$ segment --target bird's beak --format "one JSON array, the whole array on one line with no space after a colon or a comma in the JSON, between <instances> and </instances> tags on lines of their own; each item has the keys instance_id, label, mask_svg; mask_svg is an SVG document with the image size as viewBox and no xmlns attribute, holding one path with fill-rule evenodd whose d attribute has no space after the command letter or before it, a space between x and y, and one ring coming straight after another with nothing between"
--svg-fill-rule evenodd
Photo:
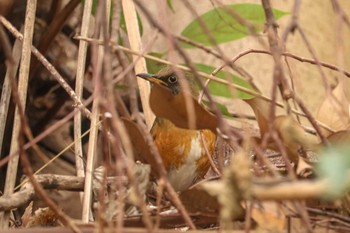
<instances>
[{"instance_id":1,"label":"bird's beak","mask_svg":"<svg viewBox=\"0 0 350 233\"><path fill-rule=\"evenodd\" d=\"M166 86L166 83L157 77L158 76L154 74L144 73L138 73L140 74L136 74L136 76L146 80L152 83L153 83Z\"/></svg>"}]
</instances>

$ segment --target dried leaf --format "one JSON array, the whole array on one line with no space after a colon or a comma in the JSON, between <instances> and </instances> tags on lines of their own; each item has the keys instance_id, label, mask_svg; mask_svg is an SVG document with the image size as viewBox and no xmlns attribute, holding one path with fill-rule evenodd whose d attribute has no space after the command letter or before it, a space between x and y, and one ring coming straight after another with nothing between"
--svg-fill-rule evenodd
<instances>
[{"instance_id":1,"label":"dried leaf","mask_svg":"<svg viewBox=\"0 0 350 233\"><path fill-rule=\"evenodd\" d=\"M286 217L277 203L273 202L263 202L258 205L253 205L251 215L254 220L258 225L260 228L268 231L275 232L282 232L284 229L286 225Z\"/></svg>"},{"instance_id":2,"label":"dried leaf","mask_svg":"<svg viewBox=\"0 0 350 233\"><path fill-rule=\"evenodd\" d=\"M301 125L290 116L278 116L275 120L275 127L280 136L283 143L287 150L289 158L294 162L298 164L298 157L299 159L298 150L301 148L308 150L312 150L316 149L318 140L316 136L307 133L301 126Z\"/></svg>"},{"instance_id":3,"label":"dried leaf","mask_svg":"<svg viewBox=\"0 0 350 233\"><path fill-rule=\"evenodd\" d=\"M276 116L274 124L275 128L279 135L281 140L287 151L289 159L298 165L299 158L298 149L303 148L309 150L316 149L318 140L317 137L307 133L299 123L290 116ZM270 107L270 102L267 101L260 98L254 98L245 100L252 108L256 116L262 138L267 132L268 130L268 123ZM268 144L269 149L278 150L278 148L274 141Z\"/></svg>"},{"instance_id":4,"label":"dried leaf","mask_svg":"<svg viewBox=\"0 0 350 233\"><path fill-rule=\"evenodd\" d=\"M207 214L218 214L219 212L219 204L216 198L208 194L205 190L198 188L194 187L194 188L181 192L180 196L179 196L187 211L191 213L198 213L196 212Z\"/></svg>"},{"instance_id":5,"label":"dried leaf","mask_svg":"<svg viewBox=\"0 0 350 233\"><path fill-rule=\"evenodd\" d=\"M339 131L335 133L330 134L327 138L330 144L334 145L341 146L349 145L350 139L350 130L345 130L343 131Z\"/></svg>"},{"instance_id":6,"label":"dried leaf","mask_svg":"<svg viewBox=\"0 0 350 233\"><path fill-rule=\"evenodd\" d=\"M33 202L32 200L26 208L24 212L24 213L21 218L22 222L22 226L27 227L28 223L31 221L33 209Z\"/></svg>"},{"instance_id":7,"label":"dried leaf","mask_svg":"<svg viewBox=\"0 0 350 233\"><path fill-rule=\"evenodd\" d=\"M314 175L314 170L313 166L308 163L302 158L300 158L297 165L296 170L297 171L295 171L298 176L302 178L307 178L313 175Z\"/></svg>"},{"instance_id":8,"label":"dried leaf","mask_svg":"<svg viewBox=\"0 0 350 233\"><path fill-rule=\"evenodd\" d=\"M321 105L318 111L316 119L321 122L325 124L336 131L344 130L349 128L350 124L349 109L349 102L346 97L344 91L343 83L339 82L337 86L332 90L332 95L327 95L325 99ZM321 128L325 136L330 135L331 131Z\"/></svg>"},{"instance_id":9,"label":"dried leaf","mask_svg":"<svg viewBox=\"0 0 350 233\"><path fill-rule=\"evenodd\" d=\"M256 117L257 121L260 131L261 136L265 135L265 134L268 130L268 119L270 104L269 102L260 98L256 97L255 98L249 99L245 99L244 101L249 104L252 109L253 110Z\"/></svg>"},{"instance_id":10,"label":"dried leaf","mask_svg":"<svg viewBox=\"0 0 350 233\"><path fill-rule=\"evenodd\" d=\"M34 214L30 220L27 225L27 227L37 227L41 226L44 227L48 227L61 226L61 224L58 218L58 217L54 211L47 207L45 208L40 208L36 210Z\"/></svg>"}]
</instances>

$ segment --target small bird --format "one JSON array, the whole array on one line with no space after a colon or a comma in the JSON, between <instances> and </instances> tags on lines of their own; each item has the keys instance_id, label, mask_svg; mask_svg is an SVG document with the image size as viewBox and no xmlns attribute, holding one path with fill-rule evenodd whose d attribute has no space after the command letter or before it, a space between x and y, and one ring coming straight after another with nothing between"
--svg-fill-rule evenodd
<instances>
[{"instance_id":1,"label":"small bird","mask_svg":"<svg viewBox=\"0 0 350 233\"><path fill-rule=\"evenodd\" d=\"M151 134L161 156L170 182L176 191L180 192L186 190L197 181L203 178L210 166L210 161L207 155L206 148L210 156L213 156L216 142L216 136L211 130L205 129L197 130L180 128L174 125L170 120L157 116L151 129ZM142 73L136 75L152 83L151 93L160 87L165 88L171 93L170 98L178 98L183 91L179 80L181 77L170 67L165 67L156 74ZM198 88L192 78L187 74L183 74L189 85L192 96L198 95Z\"/></svg>"}]
</instances>

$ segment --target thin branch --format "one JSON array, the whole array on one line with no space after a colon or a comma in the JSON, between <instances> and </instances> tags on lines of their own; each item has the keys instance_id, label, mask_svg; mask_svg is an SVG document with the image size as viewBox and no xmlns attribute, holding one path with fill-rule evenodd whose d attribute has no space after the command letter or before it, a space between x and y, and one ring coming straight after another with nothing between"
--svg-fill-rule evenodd
<instances>
[{"instance_id":1,"label":"thin branch","mask_svg":"<svg viewBox=\"0 0 350 233\"><path fill-rule=\"evenodd\" d=\"M201 72L197 72L200 76L228 86L260 98L267 101L271 102L272 99L262 94L240 86L235 84L208 74ZM155 57L151 55L144 54L134 51L122 46L112 44L112 49L125 51L125 52L136 55L145 57L146 58L158 62L168 65L173 65L169 61ZM271 53L265 50L254 49L250 49L237 55L230 60L233 62L248 54L253 53L269 54ZM282 55L293 58L300 61L316 65L316 61L306 58L300 57L290 53L282 53ZM336 66L326 63L322 62L321 64L325 67L337 71L342 72L350 76L350 72L343 71ZM93 39L89 38L76 37L76 39L89 41L90 42L102 44L102 41L97 41ZM330 131L331 132L335 132L330 127L322 123L317 121L320 126ZM305 117L304 113L292 108L291 111L295 114ZM184 71L190 71L190 68L180 65L174 65L178 68ZM225 64L223 64L215 70L214 74L218 72L223 68L224 68ZM276 102L276 106L283 107L283 103Z\"/></svg>"},{"instance_id":2,"label":"thin branch","mask_svg":"<svg viewBox=\"0 0 350 233\"><path fill-rule=\"evenodd\" d=\"M73 191L83 191L84 183L84 178L80 177L59 175L49 174L42 174L40 175L36 175L34 176L37 182L45 189L51 189ZM20 191L16 192L12 195L8 197L4 196L0 197L0 211L9 210L7 211L21 207L30 202L36 196L35 191L31 182L26 182Z\"/></svg>"},{"instance_id":3,"label":"thin branch","mask_svg":"<svg viewBox=\"0 0 350 233\"><path fill-rule=\"evenodd\" d=\"M74 115L78 110L76 110L70 113L62 119L58 121L54 124L48 128L43 132L28 142L24 145L24 150L28 150L30 148L35 144L36 144L42 140L53 132L61 127L69 121ZM1 160L0 161L0 167L4 166L9 160L17 154L19 153L19 151L15 151L15 152L5 156L6 157Z\"/></svg>"},{"instance_id":4,"label":"thin branch","mask_svg":"<svg viewBox=\"0 0 350 233\"><path fill-rule=\"evenodd\" d=\"M350 28L350 20L349 18L343 10L343 9L340 5L338 1L339 0L331 0L332 3L335 10L341 17L348 27Z\"/></svg>"},{"instance_id":5,"label":"thin branch","mask_svg":"<svg viewBox=\"0 0 350 233\"><path fill-rule=\"evenodd\" d=\"M122 5L125 18L125 22L128 29L127 33L131 48L136 51L142 51L140 34L139 33L139 29L136 12L135 6L133 1L127 0L122 0ZM150 84L145 80L141 79L137 79L138 87L139 85L141 99L147 125L148 129L152 127L155 117L153 112L151 110L149 103L150 88ZM139 59L135 64L135 73L141 73L147 71L145 59ZM133 60L137 59L137 57L133 55Z\"/></svg>"},{"instance_id":6,"label":"thin branch","mask_svg":"<svg viewBox=\"0 0 350 233\"><path fill-rule=\"evenodd\" d=\"M107 23L102 23L103 35L103 46L105 54L104 59L104 73L102 81L106 84L103 90L106 94L106 98L101 98L101 108L112 116L107 119L106 125L110 128L109 138L111 142L111 148L115 157L115 167L117 175L122 175L126 172L130 186L133 190L137 199L136 202L142 213L142 219L148 231L152 233L153 225L148 212L147 207L140 189L139 183L136 177L135 170L134 156L133 151L132 142L128 135L125 127L121 121L120 117L113 104L115 97L115 92L113 84L111 68L111 52L108 41L110 40L109 32L109 27L107 27ZM120 183L116 183L120 195L118 197L119 203L118 208L121 212L118 217L117 228L116 230L123 231L123 218L124 204L122 198L126 193L125 189ZM134 62L138 59L137 57ZM131 68L134 64L133 62Z\"/></svg>"},{"instance_id":7,"label":"thin branch","mask_svg":"<svg viewBox=\"0 0 350 233\"><path fill-rule=\"evenodd\" d=\"M68 226L72 230L77 233L80 231L72 221L65 214L48 196L40 185L35 180L31 166L24 149L24 134L26 134L29 139L32 139L32 135L25 116L23 104L25 104L24 98L19 91L24 91L21 88L21 82L18 86L18 90L17 87L16 80L12 77L11 82L13 99L17 105L16 111L18 119L18 126L19 130L14 132L15 136L18 137L18 142L12 139L12 143L16 142L16 146L14 149L19 148L19 155L17 155L17 161L20 157L22 164L23 172L27 175L32 184L34 189L41 198L55 213L64 225ZM28 27L33 27L34 23L35 14L36 2L33 2L28 5L29 11L33 11L27 15L33 18L31 23L33 24ZM25 76L28 80L29 71L30 57L23 61L23 57L21 61L28 66L26 67L20 67L26 70ZM30 39L25 46L25 42L23 49L27 56L31 54L30 50L31 38ZM8 212L5 212L3 218L5 226L3 227L7 228L8 220L5 218L8 218ZM37 145L34 145L35 152L41 154L43 153L38 149ZM11 159L9 164L10 166L12 161ZM23 80L19 80L21 81L23 86ZM15 172L15 179L17 174ZM34 7L33 9L30 7Z\"/></svg>"},{"instance_id":8,"label":"thin branch","mask_svg":"<svg viewBox=\"0 0 350 233\"><path fill-rule=\"evenodd\" d=\"M54 16L54 19L50 21L50 24L46 27L44 32L41 35L40 41L38 44L38 48L37 48L42 54L46 54L49 47L52 43L57 34L60 32L62 27L74 10L78 5L82 1L78 0L70 0L58 14L53 15L49 15L52 17ZM39 66L38 60L33 59L31 63L31 67L30 76L31 77L36 73L39 67L38 64Z\"/></svg>"},{"instance_id":9,"label":"thin branch","mask_svg":"<svg viewBox=\"0 0 350 233\"><path fill-rule=\"evenodd\" d=\"M271 52L265 50L257 49L249 49L247 50L242 52L237 55L231 59L231 62L235 62L246 55L253 53L262 54L267 54L271 55ZM288 52L283 52L282 55L283 56L295 59L296 60L314 65L317 65L317 61L307 58L299 56L296 55ZM337 71L343 74L347 77L350 78L350 72L347 71L335 65L320 61L319 64L324 67L325 67L331 70ZM224 65L221 66L221 70L222 69Z\"/></svg>"},{"instance_id":10,"label":"thin branch","mask_svg":"<svg viewBox=\"0 0 350 233\"><path fill-rule=\"evenodd\" d=\"M11 94L11 79L15 79L17 69L19 65L21 54L21 47L22 43L18 40L14 43L12 54L12 56L10 52L5 52L6 60L6 64L7 68L4 82L2 88L0 103L0 122L6 122L10 102ZM11 50L11 46L7 36L2 25L0 23L1 36L0 34L1 46L5 50ZM5 129L6 124L0 124L0 151L2 151L2 148Z\"/></svg>"},{"instance_id":11,"label":"thin branch","mask_svg":"<svg viewBox=\"0 0 350 233\"><path fill-rule=\"evenodd\" d=\"M280 178L268 180L265 178L255 178L252 184L251 191L252 197L258 200L264 201L265 200L283 201L288 200L303 200L313 198L321 199L330 193L329 187L329 182L321 179L317 180L303 180L295 181L287 180L284 178ZM84 178L73 176L60 175L44 174L33 176L38 184L39 184L45 189L52 189L74 191L79 192L84 190ZM0 199L0 210L5 210L17 208L32 200L34 193L32 183L27 182L21 190L13 194L14 196L9 197L1 196ZM116 180L116 177L108 177L107 180L108 185L112 185ZM348 180L347 185L350 186L350 177L345 177L344 179ZM117 178L124 183L126 176L122 178ZM203 183L217 182L221 182L219 181L208 181ZM19 198L23 196L23 200ZM11 202L15 200L19 202ZM346 217L345 221L348 221Z\"/></svg>"},{"instance_id":12,"label":"thin branch","mask_svg":"<svg viewBox=\"0 0 350 233\"><path fill-rule=\"evenodd\" d=\"M83 153L81 137L82 128L81 123L82 119L81 112L78 112L74 117L74 138L75 144L74 142L75 163L77 175L79 177L85 177L85 174L83 158ZM85 70L86 63L86 59L88 43L83 41L79 41L79 45L77 61L77 65L75 87L75 94L73 90L72 91L76 97L76 100L80 101L82 98L83 86ZM93 0L86 0L84 3L83 13L81 26L81 30L80 32L81 36L87 36L89 31ZM80 193L81 202L83 202L84 194ZM89 117L91 114L89 111ZM82 215L82 221L84 216Z\"/></svg>"},{"instance_id":13,"label":"thin branch","mask_svg":"<svg viewBox=\"0 0 350 233\"><path fill-rule=\"evenodd\" d=\"M54 66L50 63L48 61L33 45L31 48L32 52L36 57L36 58L40 60L45 67L58 82L73 100L76 107L81 110L84 115L88 118L90 119L91 112L87 109L77 96L75 92L74 91L59 73ZM11 24L8 20L0 15L0 21L17 39L22 40L23 40L23 35L14 27Z\"/></svg>"},{"instance_id":14,"label":"thin branch","mask_svg":"<svg viewBox=\"0 0 350 233\"><path fill-rule=\"evenodd\" d=\"M24 150L20 149L20 156L23 168L24 173L25 173L33 186L34 189L37 195L53 210L63 224L71 229L72 231L76 233L80 233L81 231L80 230L73 221L70 217L69 217L57 206L53 200L49 198L42 186L38 183L33 175L33 172L30 163ZM22 146L19 148L23 148L23 144Z\"/></svg>"},{"instance_id":15,"label":"thin branch","mask_svg":"<svg viewBox=\"0 0 350 233\"><path fill-rule=\"evenodd\" d=\"M20 115L18 107L19 105L24 106L26 105L27 91L28 82L30 66L32 38L33 38L36 8L37 0L28 0L26 7L26 13L24 29L24 34L21 61L19 73L18 93L19 93L17 106L15 112L14 126L13 127L11 142L10 153L17 151L19 147L18 140L20 136L21 125L20 122ZM7 169L5 185L4 190L4 195L9 196L14 192L14 188L16 180L18 165L19 157L20 156L16 155L9 161ZM2 216L0 228L3 229L7 229L10 216L10 212L4 212L4 215ZM15 90L11 91L14 92Z\"/></svg>"},{"instance_id":16,"label":"thin branch","mask_svg":"<svg viewBox=\"0 0 350 233\"><path fill-rule=\"evenodd\" d=\"M93 43L92 48L92 58L91 62L92 66L92 77L94 85L93 96L92 112L91 117L91 129L89 135L86 169L85 170L85 180L83 197L82 208L82 221L85 222L93 221L92 217L91 209L93 172L97 155L96 152L98 131L100 108L99 104L102 97L101 82L102 71L104 51L103 48ZM100 29L104 21L104 16L109 17L106 14L106 10L105 1L103 1L98 4L97 9L96 20L96 24L94 36L97 38L102 38L102 33Z\"/></svg>"}]
</instances>

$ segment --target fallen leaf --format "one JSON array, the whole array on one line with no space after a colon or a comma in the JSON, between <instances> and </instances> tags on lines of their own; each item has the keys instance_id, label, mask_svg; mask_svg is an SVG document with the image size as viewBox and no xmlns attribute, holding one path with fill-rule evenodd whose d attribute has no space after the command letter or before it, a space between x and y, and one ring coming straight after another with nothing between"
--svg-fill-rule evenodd
<instances>
[{"instance_id":1,"label":"fallen leaf","mask_svg":"<svg viewBox=\"0 0 350 233\"><path fill-rule=\"evenodd\" d=\"M32 214L33 210L33 201L31 201L27 207L26 207L24 212L21 218L22 222L22 226L25 227L27 227L28 224L31 220L33 216Z\"/></svg>"},{"instance_id":2,"label":"fallen leaf","mask_svg":"<svg viewBox=\"0 0 350 233\"><path fill-rule=\"evenodd\" d=\"M299 162L299 158L298 149L303 148L308 150L312 150L317 147L318 139L317 137L306 132L300 124L290 116L283 115L275 117L274 126L276 130L279 135L281 140L287 151L287 154L290 160L296 164ZM270 104L271 103L258 97L250 99L245 100L250 106L253 110L256 116L258 125L260 130L261 138L268 132ZM273 140L268 144L268 148L274 150L279 150L279 149Z\"/></svg>"},{"instance_id":3,"label":"fallen leaf","mask_svg":"<svg viewBox=\"0 0 350 233\"><path fill-rule=\"evenodd\" d=\"M187 211L191 213L196 213L198 212L204 214L213 214L217 215L219 212L219 204L216 198L211 195L210 195L204 190L200 188L196 187L195 187L182 192L179 196Z\"/></svg>"},{"instance_id":4,"label":"fallen leaf","mask_svg":"<svg viewBox=\"0 0 350 233\"><path fill-rule=\"evenodd\" d=\"M62 226L56 213L48 207L44 208L40 208L36 210L34 214L30 220L27 224L28 229L29 228L34 227L53 227Z\"/></svg>"},{"instance_id":5,"label":"fallen leaf","mask_svg":"<svg viewBox=\"0 0 350 233\"><path fill-rule=\"evenodd\" d=\"M345 146L343 145L348 145L350 141L350 130L342 130L344 131L339 131L335 133L330 134L327 138L330 144L334 145Z\"/></svg>"},{"instance_id":6,"label":"fallen leaf","mask_svg":"<svg viewBox=\"0 0 350 233\"><path fill-rule=\"evenodd\" d=\"M261 136L265 135L265 134L268 130L268 119L270 106L270 102L267 101L257 97L249 99L245 99L244 101L249 104L252 109L253 110L256 117L260 132Z\"/></svg>"},{"instance_id":7,"label":"fallen leaf","mask_svg":"<svg viewBox=\"0 0 350 233\"><path fill-rule=\"evenodd\" d=\"M319 109L317 114L316 119L321 122L333 129L333 130L338 131L342 130L349 129L350 124L349 109L349 102L346 97L344 91L344 87L342 82L339 82L337 86L332 90L332 94L328 94L321 105ZM324 135L327 136L331 134L329 130L322 128L321 129Z\"/></svg>"},{"instance_id":8,"label":"fallen leaf","mask_svg":"<svg viewBox=\"0 0 350 233\"><path fill-rule=\"evenodd\" d=\"M278 116L275 120L275 126L278 133L284 145L287 150L288 155L291 160L297 164L299 160L298 149L302 148L306 150L315 150L317 146L318 142L318 138L317 137L306 132L300 124L290 116Z\"/></svg>"},{"instance_id":9,"label":"fallen leaf","mask_svg":"<svg viewBox=\"0 0 350 233\"><path fill-rule=\"evenodd\" d=\"M253 220L258 224L259 228L269 231L274 232L283 232L286 226L286 217L282 210L281 209L279 204L274 202L263 202L261 203L252 205L252 209L251 214Z\"/></svg>"}]
</instances>

